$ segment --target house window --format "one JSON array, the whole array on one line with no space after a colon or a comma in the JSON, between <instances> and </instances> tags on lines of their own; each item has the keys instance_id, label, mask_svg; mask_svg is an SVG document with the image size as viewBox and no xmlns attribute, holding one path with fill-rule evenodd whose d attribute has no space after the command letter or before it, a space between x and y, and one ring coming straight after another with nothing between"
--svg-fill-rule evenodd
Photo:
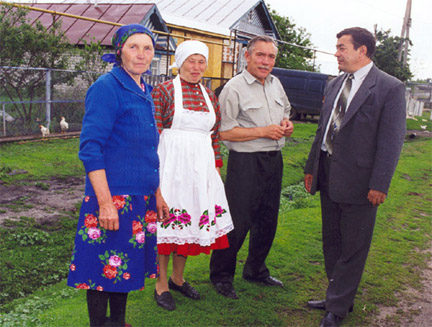
<instances>
[{"instance_id":1,"label":"house window","mask_svg":"<svg viewBox=\"0 0 432 327\"><path fill-rule=\"evenodd\" d=\"M248 17L247 19L248 23L252 23L251 24L253 23L253 19L254 13L255 12L251 11L248 13Z\"/></svg>"},{"instance_id":2,"label":"house window","mask_svg":"<svg viewBox=\"0 0 432 327\"><path fill-rule=\"evenodd\" d=\"M160 59L158 58L154 58L151 64L151 72L153 76L156 76L160 74Z\"/></svg>"}]
</instances>

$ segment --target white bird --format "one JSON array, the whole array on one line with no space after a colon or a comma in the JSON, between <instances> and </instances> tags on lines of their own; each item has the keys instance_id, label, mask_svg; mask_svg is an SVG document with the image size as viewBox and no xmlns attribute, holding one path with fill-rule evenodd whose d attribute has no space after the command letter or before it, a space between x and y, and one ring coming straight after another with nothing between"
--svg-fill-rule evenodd
<instances>
[{"instance_id":1,"label":"white bird","mask_svg":"<svg viewBox=\"0 0 432 327\"><path fill-rule=\"evenodd\" d=\"M424 130L427 128L427 125L420 125L420 128Z\"/></svg>"},{"instance_id":2,"label":"white bird","mask_svg":"<svg viewBox=\"0 0 432 327\"><path fill-rule=\"evenodd\" d=\"M42 136L43 138L50 134L49 130L48 128L43 126L44 125L39 125L40 130L42 134Z\"/></svg>"},{"instance_id":3,"label":"white bird","mask_svg":"<svg viewBox=\"0 0 432 327\"><path fill-rule=\"evenodd\" d=\"M68 129L68 124L65 120L65 117L61 117L60 125L61 129L62 134L63 133L67 131L66 130Z\"/></svg>"}]
</instances>

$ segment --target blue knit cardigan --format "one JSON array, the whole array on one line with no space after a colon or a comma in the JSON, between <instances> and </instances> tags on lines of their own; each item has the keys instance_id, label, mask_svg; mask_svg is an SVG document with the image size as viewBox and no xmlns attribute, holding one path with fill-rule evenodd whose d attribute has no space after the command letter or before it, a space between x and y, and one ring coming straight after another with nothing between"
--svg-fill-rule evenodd
<instances>
[{"instance_id":1,"label":"blue knit cardigan","mask_svg":"<svg viewBox=\"0 0 432 327\"><path fill-rule=\"evenodd\" d=\"M87 174L85 190L85 195L96 195L88 177L88 173L95 170L105 169L110 190L112 195L149 195L154 194L159 185L159 162L157 151L159 136L154 118L154 106L151 96L152 87L145 83L145 93L128 74L122 67L114 67L111 72L103 75L90 87L86 95L84 116L81 130L79 157L83 163Z\"/></svg>"}]
</instances>

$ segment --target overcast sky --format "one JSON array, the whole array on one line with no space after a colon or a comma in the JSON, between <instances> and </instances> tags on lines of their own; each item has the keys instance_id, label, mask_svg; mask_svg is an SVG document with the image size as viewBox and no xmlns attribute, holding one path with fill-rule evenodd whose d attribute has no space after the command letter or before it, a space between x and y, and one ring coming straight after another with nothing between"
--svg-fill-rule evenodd
<instances>
[{"instance_id":1,"label":"overcast sky","mask_svg":"<svg viewBox=\"0 0 432 327\"><path fill-rule=\"evenodd\" d=\"M336 41L336 34L344 28L356 26L364 27L372 32L376 23L379 29L387 30L391 29L391 36L400 36L406 8L407 0L265 0L266 4L283 16L289 17L291 22L306 29L311 35L311 40L315 47L322 51L334 52ZM416 79L432 78L432 0L412 0L410 38L413 44L410 57L410 67ZM323 73L337 74L336 58L330 55L319 54L316 62L320 65Z\"/></svg>"}]
</instances>

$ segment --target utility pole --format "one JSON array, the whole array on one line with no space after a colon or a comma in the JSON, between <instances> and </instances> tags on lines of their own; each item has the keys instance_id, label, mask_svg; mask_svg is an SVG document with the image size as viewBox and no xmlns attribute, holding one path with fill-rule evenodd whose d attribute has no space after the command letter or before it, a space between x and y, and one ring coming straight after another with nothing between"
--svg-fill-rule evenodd
<instances>
[{"instance_id":1,"label":"utility pole","mask_svg":"<svg viewBox=\"0 0 432 327\"><path fill-rule=\"evenodd\" d=\"M399 61L402 61L402 53L403 55L403 66L405 67L407 63L407 58L409 42L409 30L411 26L411 10L412 0L407 0L406 12L405 13L404 20L402 28L401 37L401 41L399 49L398 58Z\"/></svg>"}]
</instances>

